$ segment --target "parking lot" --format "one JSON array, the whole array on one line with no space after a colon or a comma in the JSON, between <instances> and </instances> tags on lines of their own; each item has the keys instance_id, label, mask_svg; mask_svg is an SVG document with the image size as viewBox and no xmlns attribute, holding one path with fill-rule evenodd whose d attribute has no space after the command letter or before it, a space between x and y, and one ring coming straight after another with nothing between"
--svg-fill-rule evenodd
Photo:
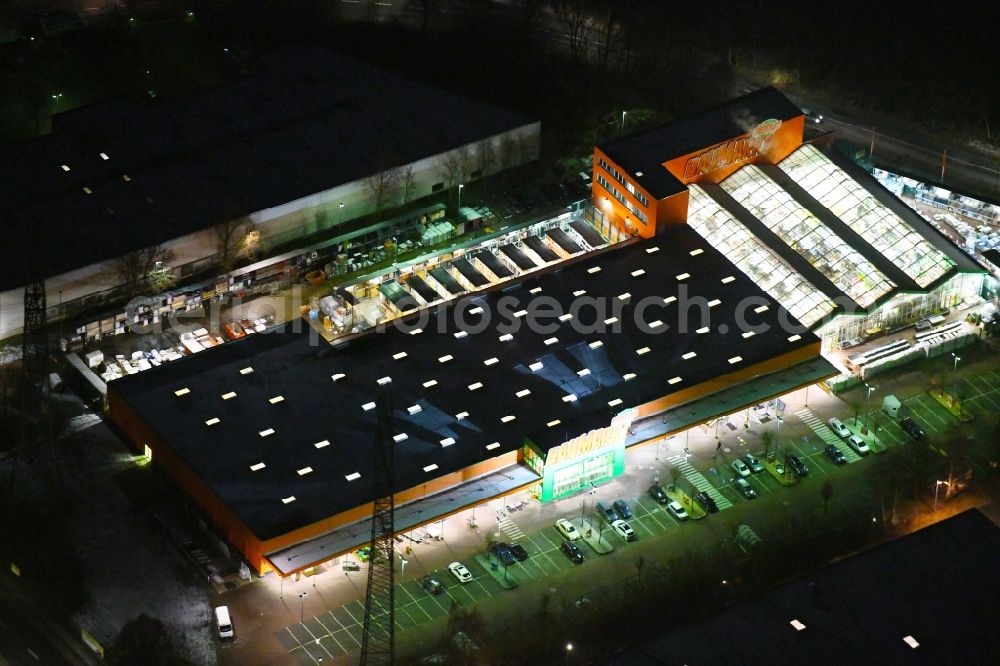
<instances>
[{"instance_id":1,"label":"parking lot","mask_svg":"<svg viewBox=\"0 0 1000 666\"><path fill-rule=\"evenodd\" d=\"M419 585L420 574L407 573L405 581L396 585L396 622L398 632L446 616L454 603L465 608L499 595L518 595L517 589L505 590L470 554L461 559L474 576L472 581L460 585L444 567L427 572L443 583L443 592L432 596ZM363 600L355 600L281 629L276 636L297 663L308 664L331 661L360 648L364 611ZM528 514L504 512L497 515L501 540L522 544L529 558L508 567L508 574L522 585L549 579L576 567L559 548L562 538L550 521L542 526ZM780 430L780 448L806 462L810 473L797 484L816 488L825 476L836 474L839 467L825 455L823 448L830 443L843 444L816 414L805 408L786 416ZM681 466L691 481L699 473L733 505L748 502L733 486L736 474L729 463L750 451L764 459L758 438L733 432L714 456L677 454L666 459L671 466ZM685 527L645 493L646 484L622 494L635 515L628 520L641 542L670 533L679 537ZM963 406L978 418L1000 413L1000 371L990 370L952 382L963 390ZM931 442L942 438L957 420L924 391L902 400L908 415L922 427ZM563 515L577 525L597 529L604 525L603 537L617 550L631 547L594 513L595 500L586 495L580 497L579 510ZM897 424L876 408L868 413L872 425L878 425L877 437L886 450L912 441ZM770 473L751 474L747 479L760 498L789 490L796 493L796 487L785 488ZM581 569L602 556L580 541L585 560ZM854 433L866 417L862 413L856 426L853 418L842 415L842 419ZM852 464L878 455L874 453L862 457L850 456Z\"/></svg>"}]
</instances>

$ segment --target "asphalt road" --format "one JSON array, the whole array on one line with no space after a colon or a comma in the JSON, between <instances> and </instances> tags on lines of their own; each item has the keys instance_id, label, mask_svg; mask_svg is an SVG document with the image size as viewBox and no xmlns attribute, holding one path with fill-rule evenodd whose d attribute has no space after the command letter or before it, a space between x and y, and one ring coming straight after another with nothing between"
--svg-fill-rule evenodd
<instances>
[{"instance_id":1,"label":"asphalt road","mask_svg":"<svg viewBox=\"0 0 1000 666\"><path fill-rule=\"evenodd\" d=\"M49 637L27 617L25 611L5 589L0 594L0 664L10 664L14 666L65 665L81 663L75 660L69 660L58 650L53 645Z\"/></svg>"}]
</instances>

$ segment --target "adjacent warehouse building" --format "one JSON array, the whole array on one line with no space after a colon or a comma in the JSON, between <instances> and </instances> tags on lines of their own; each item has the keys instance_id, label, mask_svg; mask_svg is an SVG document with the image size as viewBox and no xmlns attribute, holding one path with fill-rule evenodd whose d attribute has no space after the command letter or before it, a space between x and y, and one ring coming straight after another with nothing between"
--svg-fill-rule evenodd
<instances>
[{"instance_id":1,"label":"adjacent warehouse building","mask_svg":"<svg viewBox=\"0 0 1000 666\"><path fill-rule=\"evenodd\" d=\"M680 225L653 239L628 241L615 248L592 252L522 280L489 287L453 303L454 307L426 310L404 329L360 335L332 347L289 326L114 382L109 388L110 414L119 427L194 499L223 535L256 570L288 574L327 560L368 541L374 478L375 399L380 383L389 386L393 395L398 528L401 532L497 496L528 488L543 501L573 493L621 474L626 445L639 443L629 429L635 420L655 414L669 433L829 377L837 371L819 356L820 342L691 228Z\"/></svg>"},{"instance_id":2,"label":"adjacent warehouse building","mask_svg":"<svg viewBox=\"0 0 1000 666\"><path fill-rule=\"evenodd\" d=\"M0 153L0 222L11 237L30 240L36 254L25 252L26 243L5 243L0 250L0 340L21 331L24 286L29 274L42 269L53 317L58 303L68 311L99 305L114 294L119 282L116 257L157 244L174 253L171 265L181 276L216 265L221 244L215 226L244 221L266 247L293 241L374 211L417 199L538 158L539 122L421 84L321 49L286 50L265 58L249 76L189 97L167 100L117 100L58 114L52 133Z\"/></svg>"},{"instance_id":3,"label":"adjacent warehouse building","mask_svg":"<svg viewBox=\"0 0 1000 666\"><path fill-rule=\"evenodd\" d=\"M606 234L652 237L664 226L686 223L711 242L742 270L823 339L826 350L870 334L898 328L934 313L979 297L986 271L864 171L833 148L832 135L803 143L804 113L777 91L768 87L694 116L594 148L594 204Z\"/></svg>"}]
</instances>

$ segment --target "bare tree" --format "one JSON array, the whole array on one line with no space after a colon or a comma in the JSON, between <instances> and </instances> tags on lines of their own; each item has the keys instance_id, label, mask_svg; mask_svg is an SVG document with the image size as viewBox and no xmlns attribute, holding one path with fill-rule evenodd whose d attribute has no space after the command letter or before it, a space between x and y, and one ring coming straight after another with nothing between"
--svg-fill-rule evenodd
<instances>
[{"instance_id":1,"label":"bare tree","mask_svg":"<svg viewBox=\"0 0 1000 666\"><path fill-rule=\"evenodd\" d=\"M622 29L620 18L622 13L629 11L627 0L618 0L601 5L599 17L595 20L598 33L598 49L602 67L607 68L609 63L609 58L613 44L617 41Z\"/></svg>"},{"instance_id":2,"label":"bare tree","mask_svg":"<svg viewBox=\"0 0 1000 666\"><path fill-rule=\"evenodd\" d=\"M218 250L219 262L222 272L227 273L231 270L242 249L244 241L250 228L249 220L245 217L227 220L213 227L218 244Z\"/></svg>"},{"instance_id":3,"label":"bare tree","mask_svg":"<svg viewBox=\"0 0 1000 666\"><path fill-rule=\"evenodd\" d=\"M422 35L426 37L430 25L435 17L439 14L440 8L440 0L410 0L407 4L408 8L413 7L419 14L421 36Z\"/></svg>"},{"instance_id":4,"label":"bare tree","mask_svg":"<svg viewBox=\"0 0 1000 666\"><path fill-rule=\"evenodd\" d=\"M144 293L154 288L162 287L163 281L158 279L155 284L150 281L155 271L164 272L164 265L174 258L173 252L157 245L124 254L117 259L115 263L120 287L128 298Z\"/></svg>"},{"instance_id":5,"label":"bare tree","mask_svg":"<svg viewBox=\"0 0 1000 666\"><path fill-rule=\"evenodd\" d=\"M440 171L441 176L445 181L446 187L450 190L461 182L461 163L459 157L455 152L449 152L442 163Z\"/></svg>"},{"instance_id":6,"label":"bare tree","mask_svg":"<svg viewBox=\"0 0 1000 666\"><path fill-rule=\"evenodd\" d=\"M472 170L473 160L473 156L468 144L462 146L454 151L457 157L459 164L459 182L464 183L468 178Z\"/></svg>"},{"instance_id":7,"label":"bare tree","mask_svg":"<svg viewBox=\"0 0 1000 666\"><path fill-rule=\"evenodd\" d=\"M518 161L517 156L518 146L515 140L507 132L501 137L499 149L499 160L501 169L506 170L512 167Z\"/></svg>"},{"instance_id":8,"label":"bare tree","mask_svg":"<svg viewBox=\"0 0 1000 666\"><path fill-rule=\"evenodd\" d=\"M495 145L491 137L478 142L476 154L478 170L485 176L489 174L493 169L497 161L497 157Z\"/></svg>"},{"instance_id":9,"label":"bare tree","mask_svg":"<svg viewBox=\"0 0 1000 666\"><path fill-rule=\"evenodd\" d=\"M374 213L377 215L382 209L389 195L400 179L400 170L394 167L390 167L378 171L369 176L365 180L365 186L374 204Z\"/></svg>"},{"instance_id":10,"label":"bare tree","mask_svg":"<svg viewBox=\"0 0 1000 666\"><path fill-rule=\"evenodd\" d=\"M400 172L400 177L402 193L402 202L404 205L408 204L412 197L416 186L415 176L413 166L409 165Z\"/></svg>"},{"instance_id":11,"label":"bare tree","mask_svg":"<svg viewBox=\"0 0 1000 666\"><path fill-rule=\"evenodd\" d=\"M595 26L595 20L589 10L586 0L554 0L551 11L556 22L565 33L569 45L571 62L575 64L580 63L586 55L587 47L590 36Z\"/></svg>"}]
</instances>

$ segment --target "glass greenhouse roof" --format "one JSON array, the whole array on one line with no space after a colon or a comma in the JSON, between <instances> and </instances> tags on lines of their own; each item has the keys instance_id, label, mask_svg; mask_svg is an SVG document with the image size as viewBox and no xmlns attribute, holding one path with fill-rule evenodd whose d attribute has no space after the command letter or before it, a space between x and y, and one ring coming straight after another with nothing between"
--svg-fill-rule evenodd
<instances>
[{"instance_id":1,"label":"glass greenhouse roof","mask_svg":"<svg viewBox=\"0 0 1000 666\"><path fill-rule=\"evenodd\" d=\"M691 185L688 212L688 223L707 241L721 252L764 291L778 302L805 326L810 327L834 310L834 304L818 289L794 269L782 258L772 251L740 222L697 185Z\"/></svg>"},{"instance_id":2,"label":"glass greenhouse roof","mask_svg":"<svg viewBox=\"0 0 1000 666\"><path fill-rule=\"evenodd\" d=\"M777 165L794 181L894 264L911 277L921 287L927 287L954 267L954 262L933 246L907 223L883 204L814 146L805 144Z\"/></svg>"},{"instance_id":3,"label":"glass greenhouse roof","mask_svg":"<svg viewBox=\"0 0 1000 666\"><path fill-rule=\"evenodd\" d=\"M796 252L827 277L843 292L863 307L867 308L895 287L894 283L856 250L849 245L756 166L748 164L720 183L723 189Z\"/></svg>"}]
</instances>

